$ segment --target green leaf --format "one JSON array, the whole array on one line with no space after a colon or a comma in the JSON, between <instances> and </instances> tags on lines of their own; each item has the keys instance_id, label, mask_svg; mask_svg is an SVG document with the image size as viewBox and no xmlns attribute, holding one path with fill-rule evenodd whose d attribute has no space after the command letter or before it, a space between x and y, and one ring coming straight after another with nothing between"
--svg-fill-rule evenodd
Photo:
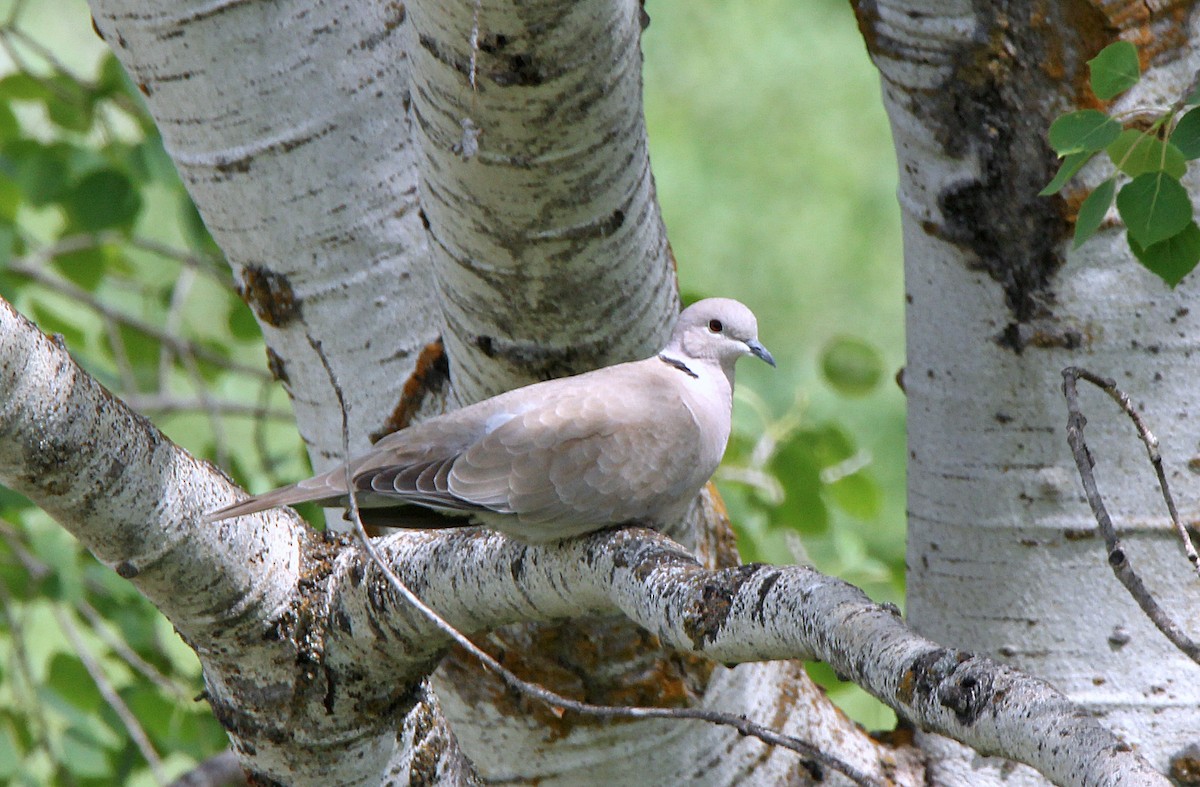
<instances>
[{"instance_id":1,"label":"green leaf","mask_svg":"<svg viewBox=\"0 0 1200 787\"><path fill-rule=\"evenodd\" d=\"M70 153L69 146L57 145L44 145L33 140L19 139L5 144L0 155L0 170L14 182L32 206L41 206L57 200L66 190L69 184L68 157Z\"/></svg>"},{"instance_id":2,"label":"green leaf","mask_svg":"<svg viewBox=\"0 0 1200 787\"><path fill-rule=\"evenodd\" d=\"M109 97L116 94L134 95L138 92L134 89L118 59L109 51L101 60L98 70L96 82L96 88L99 95L103 97Z\"/></svg>"},{"instance_id":3,"label":"green leaf","mask_svg":"<svg viewBox=\"0 0 1200 787\"><path fill-rule=\"evenodd\" d=\"M58 697L84 713L94 713L101 705L101 695L90 675L79 658L59 652L51 661L46 684Z\"/></svg>"},{"instance_id":4,"label":"green leaf","mask_svg":"<svg viewBox=\"0 0 1200 787\"><path fill-rule=\"evenodd\" d=\"M1200 158L1200 107L1196 107L1184 114L1171 133L1170 140L1181 152L1184 158L1188 160Z\"/></svg>"},{"instance_id":5,"label":"green leaf","mask_svg":"<svg viewBox=\"0 0 1200 787\"><path fill-rule=\"evenodd\" d=\"M131 227L142 207L141 197L127 176L115 170L107 169L94 172L83 178L61 201L72 226L80 231L91 232L114 227Z\"/></svg>"},{"instance_id":6,"label":"green leaf","mask_svg":"<svg viewBox=\"0 0 1200 787\"><path fill-rule=\"evenodd\" d=\"M1127 235L1130 247L1137 259L1146 267L1173 288L1200 262L1200 227L1193 221L1180 232L1169 238L1147 247L1141 246L1131 234Z\"/></svg>"},{"instance_id":7,"label":"green leaf","mask_svg":"<svg viewBox=\"0 0 1200 787\"><path fill-rule=\"evenodd\" d=\"M74 776L81 778L110 778L113 774L113 767L108 758L106 750L85 729L78 727L72 727L62 736L60 766Z\"/></svg>"},{"instance_id":8,"label":"green leaf","mask_svg":"<svg viewBox=\"0 0 1200 787\"><path fill-rule=\"evenodd\" d=\"M867 394L877 386L883 375L883 360L878 350L872 345L860 339L851 337L836 337L829 342L824 349L821 359L821 366L824 377L840 393L847 396L859 396Z\"/></svg>"},{"instance_id":9,"label":"green leaf","mask_svg":"<svg viewBox=\"0 0 1200 787\"><path fill-rule=\"evenodd\" d=\"M0 79L0 100L6 101L29 101L44 102L53 95L47 86L44 80L37 78L26 72L17 72Z\"/></svg>"},{"instance_id":10,"label":"green leaf","mask_svg":"<svg viewBox=\"0 0 1200 787\"><path fill-rule=\"evenodd\" d=\"M1137 83L1140 77L1140 65L1136 47L1128 41L1118 41L1107 46L1094 58L1088 61L1091 74L1091 86L1094 94L1102 100L1108 100L1125 91Z\"/></svg>"},{"instance_id":11,"label":"green leaf","mask_svg":"<svg viewBox=\"0 0 1200 787\"><path fill-rule=\"evenodd\" d=\"M65 76L51 77L50 83L51 89L44 102L47 113L52 122L67 130L83 133L91 129L94 118L94 102L90 93L74 80Z\"/></svg>"},{"instance_id":12,"label":"green leaf","mask_svg":"<svg viewBox=\"0 0 1200 787\"><path fill-rule=\"evenodd\" d=\"M137 383L142 390L154 390L158 379L161 347L159 341L129 326L123 324L117 327L117 334L132 368ZM106 335L105 340L106 347L113 351L111 344L112 339L111 335Z\"/></svg>"},{"instance_id":13,"label":"green leaf","mask_svg":"<svg viewBox=\"0 0 1200 787\"><path fill-rule=\"evenodd\" d=\"M1059 192L1076 173L1095 155L1095 151L1083 151L1075 153L1068 154L1064 159L1057 173L1048 185L1039 192L1039 196L1049 196Z\"/></svg>"},{"instance_id":14,"label":"green leaf","mask_svg":"<svg viewBox=\"0 0 1200 787\"><path fill-rule=\"evenodd\" d=\"M851 516L861 520L871 520L877 518L882 509L883 495L878 483L862 470L843 477L828 485L827 489L834 504Z\"/></svg>"},{"instance_id":15,"label":"green leaf","mask_svg":"<svg viewBox=\"0 0 1200 787\"><path fill-rule=\"evenodd\" d=\"M14 139L19 137L21 129L19 122L9 105L5 104L0 104L0 139Z\"/></svg>"},{"instance_id":16,"label":"green leaf","mask_svg":"<svg viewBox=\"0 0 1200 787\"><path fill-rule=\"evenodd\" d=\"M1052 124L1049 131L1049 141L1053 149L1061 156L1079 152L1102 150L1114 141L1122 130L1121 125L1102 112L1092 109L1085 109L1060 116Z\"/></svg>"},{"instance_id":17,"label":"green leaf","mask_svg":"<svg viewBox=\"0 0 1200 787\"><path fill-rule=\"evenodd\" d=\"M16 238L17 240L16 232L13 226L5 223L0 223L0 270L8 266L13 256Z\"/></svg>"},{"instance_id":18,"label":"green leaf","mask_svg":"<svg viewBox=\"0 0 1200 787\"><path fill-rule=\"evenodd\" d=\"M771 513L770 522L772 526L783 526L798 530L803 533L816 534L828 529L829 515L823 494L824 485L820 478L821 470L844 461L855 454L854 444L842 429L832 424L823 424L797 431L778 451L772 458L768 468L784 487L785 500Z\"/></svg>"},{"instance_id":19,"label":"green leaf","mask_svg":"<svg viewBox=\"0 0 1200 787\"><path fill-rule=\"evenodd\" d=\"M0 779L9 779L18 771L22 755L21 750L8 724L4 724L0 729Z\"/></svg>"},{"instance_id":20,"label":"green leaf","mask_svg":"<svg viewBox=\"0 0 1200 787\"><path fill-rule=\"evenodd\" d=\"M190 247L201 253L207 253L220 258L222 253L219 247L213 239L207 228L194 203L182 188L180 194L180 208L182 216L182 229Z\"/></svg>"},{"instance_id":21,"label":"green leaf","mask_svg":"<svg viewBox=\"0 0 1200 787\"><path fill-rule=\"evenodd\" d=\"M80 348L86 345L86 332L77 325L66 320L57 311L38 303L32 303L27 307L30 316L43 332L50 335L58 334L62 336L65 343L69 346Z\"/></svg>"},{"instance_id":22,"label":"green leaf","mask_svg":"<svg viewBox=\"0 0 1200 787\"><path fill-rule=\"evenodd\" d=\"M16 182L5 174L0 174L0 222L7 223L14 222L21 204L21 191Z\"/></svg>"},{"instance_id":23,"label":"green leaf","mask_svg":"<svg viewBox=\"0 0 1200 787\"><path fill-rule=\"evenodd\" d=\"M250 309L240 300L230 299L231 303L228 319L228 326L234 338L244 341L256 341L261 340L262 332Z\"/></svg>"},{"instance_id":24,"label":"green leaf","mask_svg":"<svg viewBox=\"0 0 1200 787\"><path fill-rule=\"evenodd\" d=\"M92 247L75 251L63 253L56 256L53 261L54 267L68 279L82 288L93 293L105 274L105 258L104 251L97 247Z\"/></svg>"},{"instance_id":25,"label":"green leaf","mask_svg":"<svg viewBox=\"0 0 1200 787\"><path fill-rule=\"evenodd\" d=\"M1101 183L1084 201L1081 205L1076 219L1073 248L1078 248L1092 236L1099 228L1113 201L1115 190L1115 180L1111 178Z\"/></svg>"},{"instance_id":26,"label":"green leaf","mask_svg":"<svg viewBox=\"0 0 1200 787\"><path fill-rule=\"evenodd\" d=\"M1173 144L1130 128L1122 132L1115 141L1107 147L1107 152L1116 167L1131 177L1135 177L1146 172L1161 170L1176 178L1180 178L1186 173L1187 165L1183 153Z\"/></svg>"},{"instance_id":27,"label":"green leaf","mask_svg":"<svg viewBox=\"0 0 1200 787\"><path fill-rule=\"evenodd\" d=\"M1119 212L1130 234L1145 248L1166 239L1181 231L1192 219L1192 206L1188 193L1178 180L1161 171L1142 174L1123 186L1118 193L1116 201Z\"/></svg>"},{"instance_id":28,"label":"green leaf","mask_svg":"<svg viewBox=\"0 0 1200 787\"><path fill-rule=\"evenodd\" d=\"M779 478L784 487L784 500L770 512L769 524L773 528L784 528L812 535L827 532L829 525L829 513L821 492L822 485L819 476L819 471L810 457L802 458L797 457L788 462L788 474Z\"/></svg>"}]
</instances>

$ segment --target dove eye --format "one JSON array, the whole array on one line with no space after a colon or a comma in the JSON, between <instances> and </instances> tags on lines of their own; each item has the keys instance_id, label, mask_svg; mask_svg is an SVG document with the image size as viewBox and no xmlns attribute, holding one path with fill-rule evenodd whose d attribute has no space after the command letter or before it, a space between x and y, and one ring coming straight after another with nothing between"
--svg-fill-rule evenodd
<instances>
[{"instance_id":1,"label":"dove eye","mask_svg":"<svg viewBox=\"0 0 1200 787\"><path fill-rule=\"evenodd\" d=\"M716 319L712 319L708 324L709 330L715 333L720 333L723 329L723 324L720 320Z\"/></svg>"}]
</instances>

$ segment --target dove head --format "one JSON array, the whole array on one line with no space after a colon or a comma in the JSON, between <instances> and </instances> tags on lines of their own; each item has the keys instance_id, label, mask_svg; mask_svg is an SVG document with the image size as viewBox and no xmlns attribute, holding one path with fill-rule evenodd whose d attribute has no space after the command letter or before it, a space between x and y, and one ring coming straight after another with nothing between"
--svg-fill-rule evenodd
<instances>
[{"instance_id":1,"label":"dove head","mask_svg":"<svg viewBox=\"0 0 1200 787\"><path fill-rule=\"evenodd\" d=\"M709 359L719 364L731 378L734 364L741 356L754 355L774 367L776 363L768 350L757 340L757 319L749 308L735 300L724 298L709 298L697 302L682 311L664 353L691 359Z\"/></svg>"}]
</instances>

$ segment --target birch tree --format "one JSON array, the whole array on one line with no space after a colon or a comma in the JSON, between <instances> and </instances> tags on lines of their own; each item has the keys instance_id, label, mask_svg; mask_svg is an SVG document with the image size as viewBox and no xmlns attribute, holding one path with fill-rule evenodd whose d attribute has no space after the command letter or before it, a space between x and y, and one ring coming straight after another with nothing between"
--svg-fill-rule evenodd
<instances>
[{"instance_id":1,"label":"birch tree","mask_svg":"<svg viewBox=\"0 0 1200 787\"><path fill-rule=\"evenodd\" d=\"M1134 398L1159 438L1184 519L1194 518L1196 498L1189 465L1200 437L1192 421L1193 278L1172 290L1133 259L1122 225L1111 218L1097 237L1072 251L1068 242L1079 203L1112 169L1096 161L1059 197L1038 196L1059 166L1044 140L1053 119L1068 110L1105 105L1090 90L1086 61L1118 38L1139 43L1147 77L1113 105L1113 113L1170 106L1187 94L1197 70L1195 14L1187 5L1132 9L999 4L863 2L855 6L868 48L881 73L898 156L905 245L908 364L904 376L909 405L909 617L916 629L939 640L958 642L1051 680L1162 767L1188 763L1196 721L1198 667L1155 629L1114 577L1064 439L1063 367L1079 364L1116 379ZM1177 620L1194 632L1197 585L1172 531L1150 466L1127 421L1100 397L1085 400L1096 473L1134 565ZM935 755L934 772L943 783L1041 783L1037 776L980 760L945 741L922 740Z\"/></svg>"},{"instance_id":2,"label":"birch tree","mask_svg":"<svg viewBox=\"0 0 1200 787\"><path fill-rule=\"evenodd\" d=\"M920 727L1065 784L1160 784L1170 748L1153 746L1145 730L1114 717L1124 741L1047 682L955 647L962 643L1017 662L1026 650L981 644L963 620L1005 621L988 607L1011 589L1012 553L996 545L990 584L955 585L953 609L936 610L919 584L912 605L926 640L850 586L801 567L738 566L721 503L709 489L680 528L662 535L631 529L535 548L483 532L409 532L373 540L377 558L350 536L317 535L286 510L202 528L198 518L235 495L225 476L181 451L71 361L62 346L0 304L0 479L44 508L166 615L203 664L207 698L247 773L269 784L469 783L480 780L550 783L965 783L944 738L923 737L919 749L875 740L835 711L792 659L823 659ZM380 4L357 6L300 0L270 3L156 3L92 0L95 26L145 98L164 144L266 336L272 373L285 382L316 469L332 465L382 431L519 384L645 355L659 347L678 305L671 255L656 205L641 114L639 37L646 19L638 3ZM997 276L1037 306L1054 273L1039 256L1061 246L1062 219L1025 196L1045 175L1016 167L1046 159L1037 112L1004 114L987 93L971 102L987 131L1016 135L1021 149L960 140L949 154L928 148L936 133L896 122L897 147L926 155L901 190L907 216L951 224L970 188L917 212L920 171L969 185L983 155L997 155L1011 179L970 217L969 265L934 231L936 273L908 270L913 304L935 301L953 316L971 313L961 302L1004 303L977 259L996 242L1019 250L1021 276L1003 275L1007 258L992 250ZM961 389L913 383L919 371L1024 381L1039 309L1009 303L1015 317L985 337L958 324L965 350L910 320L912 429L956 434L928 403ZM500 683L404 597L399 580L457 628L475 635L504 667L588 703L711 710L746 716L801 742L800 753L725 726L656 717L609 721L539 702ZM895 21L921 17L859 6L861 24L886 80L893 117L918 116L896 85L929 88L948 73L889 67ZM1009 477L1056 486L1062 506L1075 499L1062 464L1008 472L982 461L988 501L1001 506ZM914 479L913 502L935 494L953 533L980 523L970 489L926 490ZM1016 19L978 18L965 10L938 40L964 39L958 54L979 54L979 30L1023 31ZM1054 396L1016 388L1008 420L1062 412ZM936 538L921 530L912 546L918 583ZM1050 659L1020 665L1076 690ZM1062 49L1071 74L1092 49L1080 44ZM914 439L915 478L928 449ZM1047 453L1052 438L1029 426ZM923 253L908 231L908 256ZM1031 581L1020 603L1042 590Z\"/></svg>"}]
</instances>

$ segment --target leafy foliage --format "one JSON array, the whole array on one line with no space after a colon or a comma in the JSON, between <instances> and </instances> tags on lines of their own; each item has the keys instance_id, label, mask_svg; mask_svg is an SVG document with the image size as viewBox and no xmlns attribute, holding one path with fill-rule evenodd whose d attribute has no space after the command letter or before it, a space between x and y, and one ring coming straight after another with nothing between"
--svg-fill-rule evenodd
<instances>
[{"instance_id":1,"label":"leafy foliage","mask_svg":"<svg viewBox=\"0 0 1200 787\"><path fill-rule=\"evenodd\" d=\"M1200 87L1193 87L1188 94L1165 112L1132 111L1116 117L1091 108L1063 114L1049 128L1049 143L1064 161L1041 195L1057 194L1091 158L1103 150L1114 170L1081 203L1075 225L1074 248L1081 246L1099 230L1115 198L1118 213L1126 226L1129 246L1137 260L1173 288L1200 262L1200 241L1189 194L1179 181L1187 172L1187 162L1200 157L1200 108L1186 108L1200 102ZM1107 46L1089 62L1091 91L1102 101L1112 100L1138 83L1141 73L1137 48L1129 42L1119 41ZM1153 115L1147 127L1145 119L1149 114Z\"/></svg>"},{"instance_id":2,"label":"leafy foliage","mask_svg":"<svg viewBox=\"0 0 1200 787\"><path fill-rule=\"evenodd\" d=\"M192 452L231 467L242 483L259 489L307 470L285 395L263 370L261 336L181 184L139 97L98 38L66 63L23 28L18 14L0 21L0 43L15 65L0 81L0 293L47 332L59 335L80 364ZM21 496L0 488L0 782L13 785L163 784L229 744L207 705L193 699L203 691L198 661L151 605Z\"/></svg>"}]
</instances>

